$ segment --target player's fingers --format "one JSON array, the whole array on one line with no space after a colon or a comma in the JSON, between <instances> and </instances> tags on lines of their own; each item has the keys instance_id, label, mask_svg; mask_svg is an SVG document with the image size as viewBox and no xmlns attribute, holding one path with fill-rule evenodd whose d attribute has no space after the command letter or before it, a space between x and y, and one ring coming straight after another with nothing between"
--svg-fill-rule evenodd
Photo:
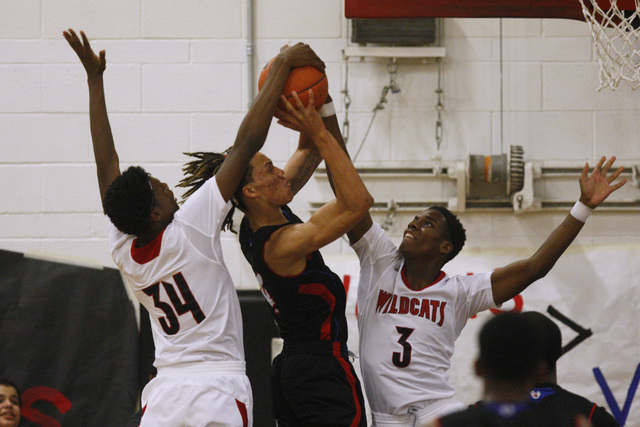
<instances>
[{"instance_id":1,"label":"player's fingers","mask_svg":"<svg viewBox=\"0 0 640 427\"><path fill-rule=\"evenodd\" d=\"M292 91L291 94L291 95L295 102L299 110L303 109L304 107L304 106L298 95L296 91Z\"/></svg>"},{"instance_id":2,"label":"player's fingers","mask_svg":"<svg viewBox=\"0 0 640 427\"><path fill-rule=\"evenodd\" d=\"M284 110L280 109L277 109L274 115L278 120L280 120L288 122L292 122L296 119L293 116Z\"/></svg>"},{"instance_id":3,"label":"player's fingers","mask_svg":"<svg viewBox=\"0 0 640 427\"><path fill-rule=\"evenodd\" d=\"M617 157L613 156L605 163L603 170L603 174L605 174L606 175L613 164L615 162L616 158Z\"/></svg>"},{"instance_id":4,"label":"player's fingers","mask_svg":"<svg viewBox=\"0 0 640 427\"><path fill-rule=\"evenodd\" d=\"M85 51L89 53L92 53L92 49L88 38L84 32L82 30L80 33L82 37L82 44L84 48Z\"/></svg>"},{"instance_id":5,"label":"player's fingers","mask_svg":"<svg viewBox=\"0 0 640 427\"><path fill-rule=\"evenodd\" d=\"M621 166L609 176L607 177L607 181L610 183L614 181L624 170L624 168L625 167Z\"/></svg>"},{"instance_id":6,"label":"player's fingers","mask_svg":"<svg viewBox=\"0 0 640 427\"><path fill-rule=\"evenodd\" d=\"M587 179L588 178L589 166L588 162L585 162L580 178L581 181L583 181Z\"/></svg>"},{"instance_id":7,"label":"player's fingers","mask_svg":"<svg viewBox=\"0 0 640 427\"><path fill-rule=\"evenodd\" d=\"M611 187L611 192L612 192L618 189L624 185L627 181L625 178L618 183L612 186Z\"/></svg>"},{"instance_id":8,"label":"player's fingers","mask_svg":"<svg viewBox=\"0 0 640 427\"><path fill-rule=\"evenodd\" d=\"M308 92L308 97L309 99L307 107L311 109L311 108L315 109L315 103L314 94L312 89L309 89Z\"/></svg>"},{"instance_id":9,"label":"player's fingers","mask_svg":"<svg viewBox=\"0 0 640 427\"><path fill-rule=\"evenodd\" d=\"M278 120L277 123L284 127L295 131L299 131L299 128L289 122L281 120Z\"/></svg>"},{"instance_id":10,"label":"player's fingers","mask_svg":"<svg viewBox=\"0 0 640 427\"><path fill-rule=\"evenodd\" d=\"M324 61L323 61L314 54L314 57L311 58L311 65L315 68L324 73L326 68Z\"/></svg>"},{"instance_id":11,"label":"player's fingers","mask_svg":"<svg viewBox=\"0 0 640 427\"><path fill-rule=\"evenodd\" d=\"M280 95L280 98L284 105L285 105L285 109L290 113L296 112L295 111L295 110L291 103L289 101L284 95Z\"/></svg>"},{"instance_id":12,"label":"player's fingers","mask_svg":"<svg viewBox=\"0 0 640 427\"><path fill-rule=\"evenodd\" d=\"M605 156L602 156L594 168L593 174L601 173L600 172L601 168L606 158Z\"/></svg>"},{"instance_id":13,"label":"player's fingers","mask_svg":"<svg viewBox=\"0 0 640 427\"><path fill-rule=\"evenodd\" d=\"M73 49L77 51L77 49L79 45L79 40L76 34L72 29L68 29L67 31L63 32L63 34L65 38Z\"/></svg>"},{"instance_id":14,"label":"player's fingers","mask_svg":"<svg viewBox=\"0 0 640 427\"><path fill-rule=\"evenodd\" d=\"M78 39L77 35L73 29L69 28L66 33L67 34L68 34L71 39L74 40L78 40ZM66 35L65 36L66 38Z\"/></svg>"}]
</instances>

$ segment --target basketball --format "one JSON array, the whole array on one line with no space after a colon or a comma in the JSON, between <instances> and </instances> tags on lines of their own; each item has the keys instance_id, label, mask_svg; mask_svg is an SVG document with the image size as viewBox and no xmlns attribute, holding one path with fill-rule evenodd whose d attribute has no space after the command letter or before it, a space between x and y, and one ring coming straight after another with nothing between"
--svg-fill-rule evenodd
<instances>
[{"instance_id":1,"label":"basketball","mask_svg":"<svg viewBox=\"0 0 640 427\"><path fill-rule=\"evenodd\" d=\"M282 93L293 106L295 102L291 95L292 90L296 92L304 106L307 106L309 99L307 91L313 89L315 107L318 109L324 104L328 94L328 81L325 74L312 66L292 68L285 84ZM275 58L273 58L264 68L260 74L258 85L259 90L261 89L269 72ZM281 101L277 107L284 109L284 105Z\"/></svg>"}]
</instances>

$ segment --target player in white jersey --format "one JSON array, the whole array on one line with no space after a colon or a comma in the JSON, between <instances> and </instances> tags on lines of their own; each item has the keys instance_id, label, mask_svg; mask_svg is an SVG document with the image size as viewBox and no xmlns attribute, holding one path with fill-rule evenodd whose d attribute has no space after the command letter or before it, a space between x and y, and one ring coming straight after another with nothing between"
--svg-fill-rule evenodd
<instances>
[{"instance_id":1,"label":"player in white jersey","mask_svg":"<svg viewBox=\"0 0 640 427\"><path fill-rule=\"evenodd\" d=\"M324 64L307 45L299 44L281 49L263 87L243 121L231 150L221 164L215 178L205 183L180 209L169 187L138 167L131 167L121 174L107 114L102 76L106 65L104 50L96 56L83 32L80 37L70 28L63 35L79 57L87 73L89 87L91 132L101 198L104 210L111 221L109 239L115 263L123 272L136 297L149 311L156 352L155 364L159 373L145 388L142 394L143 415L140 426L202 426L207 425L252 426L252 395L245 369L240 308L236 292L221 253L220 232L231 207L230 200L250 161L263 145L282 89L291 68L308 64L324 70Z\"/></svg>"},{"instance_id":2,"label":"player in white jersey","mask_svg":"<svg viewBox=\"0 0 640 427\"><path fill-rule=\"evenodd\" d=\"M612 184L624 168L608 173L616 157L606 162L603 156L590 176L587 163L580 177L581 196L573 210L532 257L510 264L491 273L450 277L440 269L461 250L466 238L464 229L454 214L442 207L432 207L417 216L409 224L398 249L368 214L348 235L351 243L359 257L361 269L358 293L358 313L360 337L360 355L363 381L375 426L423 426L432 418L466 407L453 397L455 390L449 385L447 373L456 340L468 318L480 311L502 304L518 294L535 281L545 276L581 229L590 212L627 181Z\"/></svg>"}]
</instances>

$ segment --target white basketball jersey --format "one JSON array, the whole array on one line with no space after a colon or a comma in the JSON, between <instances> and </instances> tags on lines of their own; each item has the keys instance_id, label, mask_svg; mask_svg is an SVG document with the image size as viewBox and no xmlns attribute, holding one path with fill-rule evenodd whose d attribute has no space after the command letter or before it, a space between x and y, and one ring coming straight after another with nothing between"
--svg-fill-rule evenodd
<instances>
[{"instance_id":1,"label":"white basketball jersey","mask_svg":"<svg viewBox=\"0 0 640 427\"><path fill-rule=\"evenodd\" d=\"M455 341L469 318L480 311L495 307L491 288L490 273L467 276L448 277L443 271L435 282L420 291L413 290L405 283L403 275L404 261L395 246L379 225L374 223L370 230L353 246L360 260L360 280L358 290L358 315L360 335L360 353L363 382L371 410L375 413L405 415L411 406L418 409L428 400L447 398L454 395L455 391L448 383L448 371Z\"/></svg>"},{"instance_id":2,"label":"white basketball jersey","mask_svg":"<svg viewBox=\"0 0 640 427\"><path fill-rule=\"evenodd\" d=\"M160 368L176 364L213 361L244 361L241 312L236 291L223 259L220 241L221 225L232 204L223 200L214 176L210 179L186 201L176 213L173 220L154 241L141 248L135 248L135 237L119 232L111 223L109 236L113 259L126 278L136 297L149 312L155 347L155 367Z\"/></svg>"}]
</instances>

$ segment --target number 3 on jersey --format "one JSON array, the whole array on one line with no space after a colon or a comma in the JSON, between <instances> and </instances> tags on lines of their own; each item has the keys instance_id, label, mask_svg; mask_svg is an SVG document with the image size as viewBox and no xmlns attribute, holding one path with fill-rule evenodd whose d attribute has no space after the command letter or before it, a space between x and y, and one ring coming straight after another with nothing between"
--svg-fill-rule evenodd
<instances>
[{"instance_id":1,"label":"number 3 on jersey","mask_svg":"<svg viewBox=\"0 0 640 427\"><path fill-rule=\"evenodd\" d=\"M396 326L397 331L401 334L400 339L399 337L398 342L403 348L402 353L397 352L393 352L392 357L392 361L394 365L401 368L405 368L410 364L411 360L411 356L412 348L411 344L407 342L407 338L411 335L415 328L409 328Z\"/></svg>"},{"instance_id":2,"label":"number 3 on jersey","mask_svg":"<svg viewBox=\"0 0 640 427\"><path fill-rule=\"evenodd\" d=\"M158 319L165 333L169 335L175 335L180 329L180 324L177 317L190 311L198 325L202 322L206 317L194 297L186 281L181 273L177 273L173 277L180 293L182 301L171 283L161 282L156 283L144 289L143 292L153 298L154 306L160 309L165 313L165 316ZM171 302L171 304L160 300L160 283L162 283L163 287Z\"/></svg>"}]
</instances>

